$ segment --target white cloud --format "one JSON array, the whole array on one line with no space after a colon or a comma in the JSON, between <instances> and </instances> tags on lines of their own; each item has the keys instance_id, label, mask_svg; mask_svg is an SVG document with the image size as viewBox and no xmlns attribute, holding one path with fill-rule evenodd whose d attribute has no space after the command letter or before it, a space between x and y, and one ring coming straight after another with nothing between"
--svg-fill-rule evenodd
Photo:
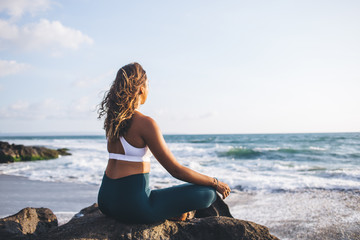
<instances>
[{"instance_id":1,"label":"white cloud","mask_svg":"<svg viewBox=\"0 0 360 240\"><path fill-rule=\"evenodd\" d=\"M93 41L90 37L82 33L81 31L64 26L60 21L50 21L42 18L39 22L27 24L21 27L8 21L0 20L0 43L29 50L43 49L44 47L48 47L55 51L63 48L74 49L78 49L80 45L85 44L91 45Z\"/></svg>"},{"instance_id":2,"label":"white cloud","mask_svg":"<svg viewBox=\"0 0 360 240\"><path fill-rule=\"evenodd\" d=\"M10 105L9 108L10 110L17 111L22 111L28 108L29 107L29 103L25 101L19 100L21 101L17 101L16 103Z\"/></svg>"},{"instance_id":3,"label":"white cloud","mask_svg":"<svg viewBox=\"0 0 360 240\"><path fill-rule=\"evenodd\" d=\"M19 34L19 31L17 26L7 21L3 20L0 19L0 39L9 40L13 40L17 38Z\"/></svg>"},{"instance_id":4,"label":"white cloud","mask_svg":"<svg viewBox=\"0 0 360 240\"><path fill-rule=\"evenodd\" d=\"M73 101L68 110L69 110L70 116L76 116L86 114L90 112L90 109L91 107L89 103L89 98L85 96L86 97L82 97L79 99L75 99L77 100Z\"/></svg>"},{"instance_id":5,"label":"white cloud","mask_svg":"<svg viewBox=\"0 0 360 240\"><path fill-rule=\"evenodd\" d=\"M21 100L16 101L16 102L9 105L0 109L0 118L5 119L11 119L15 120L20 119L27 120L31 120L48 119L54 117L61 117L64 111L62 111L63 108L60 102L58 102L53 99L46 99L40 102L31 103L27 101Z\"/></svg>"},{"instance_id":6,"label":"white cloud","mask_svg":"<svg viewBox=\"0 0 360 240\"><path fill-rule=\"evenodd\" d=\"M71 102L65 102L57 100L52 98L48 98L38 102L32 102L32 103L23 100L19 100L7 106L0 108L0 119L25 120L31 120L54 119L84 119L95 118L95 116L90 116L95 114L95 105L89 102L89 97L82 97Z\"/></svg>"},{"instance_id":7,"label":"white cloud","mask_svg":"<svg viewBox=\"0 0 360 240\"><path fill-rule=\"evenodd\" d=\"M44 11L49 9L51 4L53 4L48 0L1 0L0 3L0 12L7 12L7 14L14 18L18 18L22 16L25 12L28 12L34 15L41 11Z\"/></svg>"},{"instance_id":8,"label":"white cloud","mask_svg":"<svg viewBox=\"0 0 360 240\"><path fill-rule=\"evenodd\" d=\"M21 100L20 100L16 102L0 109L0 118L5 119L14 118L15 120L18 114L16 113L20 113L23 112L28 109L29 103L25 101Z\"/></svg>"},{"instance_id":9,"label":"white cloud","mask_svg":"<svg viewBox=\"0 0 360 240\"><path fill-rule=\"evenodd\" d=\"M6 76L9 75L16 74L20 72L29 67L29 65L21 63L18 63L15 61L0 60L0 77Z\"/></svg>"}]
</instances>

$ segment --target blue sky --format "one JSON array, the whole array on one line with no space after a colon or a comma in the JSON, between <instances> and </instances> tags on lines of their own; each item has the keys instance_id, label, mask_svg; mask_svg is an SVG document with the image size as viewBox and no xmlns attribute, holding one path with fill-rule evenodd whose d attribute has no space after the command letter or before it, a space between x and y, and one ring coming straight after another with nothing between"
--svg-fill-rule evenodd
<instances>
[{"instance_id":1,"label":"blue sky","mask_svg":"<svg viewBox=\"0 0 360 240\"><path fill-rule=\"evenodd\" d=\"M74 1L24 0L1 0L0 5L0 133L103 133L101 121L97 120L96 107L113 80L118 69L129 62L138 61L148 73L150 89L148 101L140 108L143 112L157 120L164 133L282 133L305 132L339 132L360 131L360 44L360 1L101 1L79 0Z\"/></svg>"}]
</instances>

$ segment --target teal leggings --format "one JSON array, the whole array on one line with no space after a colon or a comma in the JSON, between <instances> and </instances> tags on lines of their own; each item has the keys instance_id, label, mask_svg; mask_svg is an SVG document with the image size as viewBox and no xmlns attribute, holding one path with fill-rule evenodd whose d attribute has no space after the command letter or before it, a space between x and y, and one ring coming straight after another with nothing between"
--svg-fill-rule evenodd
<instances>
[{"instance_id":1,"label":"teal leggings","mask_svg":"<svg viewBox=\"0 0 360 240\"><path fill-rule=\"evenodd\" d=\"M149 173L133 175L117 179L112 179L104 175L98 196L98 205L102 213L126 223L151 223L165 220L169 218L178 216L186 212L209 207L216 199L217 195L215 189L211 187L191 184L189 183L167 188L155 190L150 190L149 185Z\"/></svg>"}]
</instances>

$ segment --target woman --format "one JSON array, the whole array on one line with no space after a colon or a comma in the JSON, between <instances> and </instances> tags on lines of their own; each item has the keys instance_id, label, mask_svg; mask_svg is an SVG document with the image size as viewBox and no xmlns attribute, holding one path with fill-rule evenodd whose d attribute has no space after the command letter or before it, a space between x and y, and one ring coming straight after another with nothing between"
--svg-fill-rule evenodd
<instances>
[{"instance_id":1,"label":"woman","mask_svg":"<svg viewBox=\"0 0 360 240\"><path fill-rule=\"evenodd\" d=\"M140 113L137 109L146 101L148 93L148 82L146 73L139 63L133 63L125 66L120 69L110 89L105 95L99 109L99 118L105 116L104 127L106 131L109 158L98 196L99 209L106 215L113 217L121 221L131 223L150 223L176 217L182 220L186 219L187 212L208 207L216 200L216 190L225 198L229 195L230 189L228 185L213 178L194 171L178 163L176 159L168 148L157 124L153 119ZM187 184L156 190L149 190L150 159L151 153L173 177L188 182Z\"/></svg>"}]
</instances>

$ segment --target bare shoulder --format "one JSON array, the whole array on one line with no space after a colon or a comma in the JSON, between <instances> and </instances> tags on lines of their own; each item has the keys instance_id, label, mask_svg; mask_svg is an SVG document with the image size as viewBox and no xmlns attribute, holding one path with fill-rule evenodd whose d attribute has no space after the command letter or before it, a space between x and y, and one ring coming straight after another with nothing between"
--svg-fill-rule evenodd
<instances>
[{"instance_id":1,"label":"bare shoulder","mask_svg":"<svg viewBox=\"0 0 360 240\"><path fill-rule=\"evenodd\" d=\"M133 124L137 124L136 125L144 130L148 130L156 128L158 128L157 124L155 120L149 116L143 114L137 111L134 115L133 122Z\"/></svg>"},{"instance_id":2,"label":"bare shoulder","mask_svg":"<svg viewBox=\"0 0 360 240\"><path fill-rule=\"evenodd\" d=\"M133 123L133 127L137 129L136 130L138 134L153 153L156 152L160 151L162 149L166 149L166 145L164 141L163 136L159 127L154 119L139 112L136 112L136 114L134 114Z\"/></svg>"}]
</instances>

